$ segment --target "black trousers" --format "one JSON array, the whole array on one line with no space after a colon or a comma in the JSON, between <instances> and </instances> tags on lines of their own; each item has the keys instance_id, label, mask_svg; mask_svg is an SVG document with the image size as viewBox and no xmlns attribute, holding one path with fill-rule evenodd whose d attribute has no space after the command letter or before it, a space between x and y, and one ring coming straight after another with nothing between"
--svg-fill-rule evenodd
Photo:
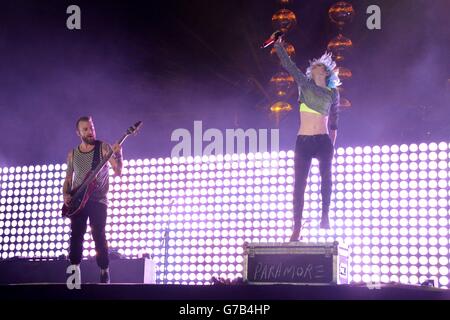
<instances>
[{"instance_id":1,"label":"black trousers","mask_svg":"<svg viewBox=\"0 0 450 320\"><path fill-rule=\"evenodd\" d=\"M304 193L306 188L308 176L311 164L312 158L317 158L319 161L319 166L321 178L322 212L322 218L328 217L332 190L332 163L334 151L334 146L328 134L321 134L319 135L298 135L296 141L294 165L295 172L295 176L293 200L293 207L294 223L299 226L301 225L304 203Z\"/></svg>"},{"instance_id":2,"label":"black trousers","mask_svg":"<svg viewBox=\"0 0 450 320\"><path fill-rule=\"evenodd\" d=\"M107 205L98 202L88 201L85 207L76 215L71 218L71 232L69 257L71 264L78 264L82 261L83 247L83 242L87 227L87 221L88 217L95 245L96 253L96 260L99 267L105 269L109 267L108 244L106 238L105 230L107 214Z\"/></svg>"}]
</instances>

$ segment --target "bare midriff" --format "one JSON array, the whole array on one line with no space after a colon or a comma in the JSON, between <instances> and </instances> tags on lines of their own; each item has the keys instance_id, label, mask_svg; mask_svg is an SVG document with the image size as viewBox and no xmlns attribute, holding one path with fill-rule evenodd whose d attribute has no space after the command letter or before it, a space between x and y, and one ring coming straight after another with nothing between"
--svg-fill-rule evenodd
<instances>
[{"instance_id":1,"label":"bare midriff","mask_svg":"<svg viewBox=\"0 0 450 320\"><path fill-rule=\"evenodd\" d=\"M300 127L297 135L309 135L328 134L328 129L327 125L328 121L328 116L323 115L321 114L317 114L309 112L300 112Z\"/></svg>"}]
</instances>

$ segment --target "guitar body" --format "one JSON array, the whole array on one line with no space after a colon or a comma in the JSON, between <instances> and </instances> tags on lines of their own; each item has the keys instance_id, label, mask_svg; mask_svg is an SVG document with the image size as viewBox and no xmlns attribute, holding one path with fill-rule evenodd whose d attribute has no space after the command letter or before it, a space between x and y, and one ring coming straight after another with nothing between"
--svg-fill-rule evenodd
<instances>
[{"instance_id":1,"label":"guitar body","mask_svg":"<svg viewBox=\"0 0 450 320\"><path fill-rule=\"evenodd\" d=\"M72 198L69 205L64 204L62 208L62 216L70 218L78 214L85 206L87 202L92 194L96 189L97 184L97 180L95 179L85 187L81 189L74 189L72 193ZM92 171L87 174L84 181L88 180L92 174Z\"/></svg>"},{"instance_id":2,"label":"guitar body","mask_svg":"<svg viewBox=\"0 0 450 320\"><path fill-rule=\"evenodd\" d=\"M95 169L89 171L85 178L78 188L75 189L70 193L72 198L69 205L63 204L62 210L62 216L70 218L78 214L85 206L87 202L92 194L97 188L98 183L96 178L99 172L106 164L112 156L112 149L109 152L98 165ZM128 136L137 132L142 125L142 121L139 121L129 128L126 133L117 143L121 145Z\"/></svg>"}]
</instances>

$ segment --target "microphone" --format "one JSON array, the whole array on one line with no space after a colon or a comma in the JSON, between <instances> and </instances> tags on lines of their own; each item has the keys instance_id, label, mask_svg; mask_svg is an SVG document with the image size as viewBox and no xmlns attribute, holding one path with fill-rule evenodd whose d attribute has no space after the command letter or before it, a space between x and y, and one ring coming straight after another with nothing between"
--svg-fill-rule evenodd
<instances>
[{"instance_id":1,"label":"microphone","mask_svg":"<svg viewBox=\"0 0 450 320\"><path fill-rule=\"evenodd\" d=\"M278 30L272 34L263 44L261 47L261 49L263 49L273 44L279 37L284 35L284 33L282 31Z\"/></svg>"}]
</instances>

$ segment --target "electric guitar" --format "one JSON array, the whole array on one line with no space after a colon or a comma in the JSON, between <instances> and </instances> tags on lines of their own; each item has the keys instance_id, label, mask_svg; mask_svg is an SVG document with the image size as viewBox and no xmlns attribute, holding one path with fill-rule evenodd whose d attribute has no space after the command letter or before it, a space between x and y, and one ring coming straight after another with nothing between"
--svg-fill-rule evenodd
<instances>
[{"instance_id":1,"label":"electric guitar","mask_svg":"<svg viewBox=\"0 0 450 320\"><path fill-rule=\"evenodd\" d=\"M79 213L85 206L90 197L97 187L97 175L111 158L113 154L113 150L110 150L100 163L93 170L89 171L81 185L74 189L70 193L71 199L68 205L64 204L62 208L62 217L72 217ZM133 134L135 135L142 125L142 121L139 121L132 126L128 128L126 132L117 143L121 146L127 137Z\"/></svg>"}]
</instances>

